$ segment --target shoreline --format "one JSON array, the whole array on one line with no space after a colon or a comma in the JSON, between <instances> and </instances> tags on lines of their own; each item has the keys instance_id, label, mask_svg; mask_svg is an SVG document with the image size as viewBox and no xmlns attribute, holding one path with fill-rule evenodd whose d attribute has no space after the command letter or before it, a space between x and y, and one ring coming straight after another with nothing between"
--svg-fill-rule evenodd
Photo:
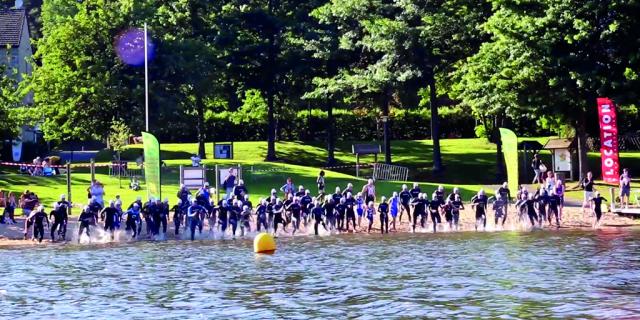
<instances>
[{"instance_id":1,"label":"shoreline","mask_svg":"<svg viewBox=\"0 0 640 320\"><path fill-rule=\"evenodd\" d=\"M564 207L563 214L563 220L560 227L546 224L541 228L537 226L533 228L519 224L511 206L504 228L494 226L494 216L491 211L487 217L487 228L475 230L475 214L469 209L465 209L460 214L460 230L448 230L448 224L444 220L439 226L437 233L480 232L528 231L539 230L593 230L590 215L584 219L579 207ZM52 242L50 238L50 229L45 227L45 236L42 243L28 239L23 239L24 233L24 217L17 217L18 224L0 224L0 248L15 247L59 247L77 243L77 217L73 216L70 220L67 229L67 240ZM131 239L130 232L126 232L123 227L117 231L115 239L111 240L108 234L104 232L101 223L91 229L92 233L92 239L91 244L103 244L116 243L125 244L143 241L191 241L188 232L181 227L180 234L176 237L174 233L174 223L169 221L166 234L162 235L160 239L151 239L145 234L146 229L143 225L141 235L135 239ZM601 224L598 230L616 230L640 227L640 219L636 220L605 211L601 220ZM206 222L201 235L196 231L196 240L233 240L229 227L224 237L216 227L212 234ZM335 231L331 233L324 230L320 224L320 236L328 236L348 234L353 235L367 235L368 221L363 217L360 230L356 231L339 232ZM302 223L300 229L295 235L291 235L291 225L287 227L288 234L278 229L278 237L314 236L313 223L309 223L306 230ZM412 234L412 225L406 221L406 215L404 221L397 226L397 230L392 230L390 222L389 235L398 234ZM431 219L427 219L427 224L424 229L418 226L415 233L433 234L433 226ZM245 240L253 238L257 233L253 222L251 232L244 236L239 236L239 227L235 239ZM372 227L371 234L381 234L379 220L376 216ZM89 243L84 235L80 245ZM29 236L33 233L31 229Z\"/></svg>"}]
</instances>

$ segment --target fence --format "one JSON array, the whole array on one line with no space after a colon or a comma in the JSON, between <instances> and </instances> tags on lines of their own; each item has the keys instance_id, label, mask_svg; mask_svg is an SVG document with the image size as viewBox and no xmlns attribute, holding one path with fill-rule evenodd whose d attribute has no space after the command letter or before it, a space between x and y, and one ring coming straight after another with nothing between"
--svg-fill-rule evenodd
<instances>
[{"instance_id":1,"label":"fence","mask_svg":"<svg viewBox=\"0 0 640 320\"><path fill-rule=\"evenodd\" d=\"M373 167L373 176L374 180L383 180L404 181L408 180L409 169L406 167L379 163L375 163Z\"/></svg>"},{"instance_id":2,"label":"fence","mask_svg":"<svg viewBox=\"0 0 640 320\"><path fill-rule=\"evenodd\" d=\"M109 175L115 177L121 176L124 177L131 177L144 178L144 171L142 167L138 166L138 168L130 168L128 162L124 161L113 161L109 166Z\"/></svg>"}]
</instances>

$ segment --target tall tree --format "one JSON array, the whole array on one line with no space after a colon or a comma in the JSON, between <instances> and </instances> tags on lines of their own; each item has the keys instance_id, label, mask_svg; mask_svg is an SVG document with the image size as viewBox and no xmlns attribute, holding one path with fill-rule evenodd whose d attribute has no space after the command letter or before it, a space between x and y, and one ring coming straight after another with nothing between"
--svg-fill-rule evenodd
<instances>
[{"instance_id":1,"label":"tall tree","mask_svg":"<svg viewBox=\"0 0 640 320\"><path fill-rule=\"evenodd\" d=\"M621 103L636 101L639 83L636 71L640 69L640 62L637 58L638 29L640 22L636 18L640 12L640 3L636 1L594 1L544 0L517 2L495 0L493 5L496 11L483 27L492 35L491 41L483 44L479 52L468 60L460 72L462 81L458 85L461 100L477 108L500 108L512 117L537 117L545 115L556 115L575 127L578 143L581 178L588 170L586 158L586 135L589 122L589 115L593 115L596 97L606 94Z\"/></svg>"}]
</instances>

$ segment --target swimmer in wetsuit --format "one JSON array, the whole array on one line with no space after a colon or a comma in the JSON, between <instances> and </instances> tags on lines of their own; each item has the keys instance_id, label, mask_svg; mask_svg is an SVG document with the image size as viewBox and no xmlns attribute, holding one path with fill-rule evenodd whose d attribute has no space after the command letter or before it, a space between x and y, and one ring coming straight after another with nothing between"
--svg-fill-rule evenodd
<instances>
[{"instance_id":1,"label":"swimmer in wetsuit","mask_svg":"<svg viewBox=\"0 0 640 320\"><path fill-rule=\"evenodd\" d=\"M600 221L602 217L602 210L601 206L603 201L608 202L608 200L603 197L601 197L599 192L596 191L590 201L592 204L592 209L595 214L595 219L592 226L594 229L599 228L600 224Z\"/></svg>"},{"instance_id":2,"label":"swimmer in wetsuit","mask_svg":"<svg viewBox=\"0 0 640 320\"><path fill-rule=\"evenodd\" d=\"M296 231L299 229L302 216L301 217L302 208L300 204L300 201L298 197L294 197L292 204L291 202L287 208L287 211L291 212L292 230L292 235L295 235Z\"/></svg>"},{"instance_id":3,"label":"swimmer in wetsuit","mask_svg":"<svg viewBox=\"0 0 640 320\"><path fill-rule=\"evenodd\" d=\"M346 229L348 232L349 228L349 222L351 222L354 233L356 230L356 217L355 219L356 213L355 214L356 206L356 201L351 192L350 192L346 194L345 204L346 206Z\"/></svg>"},{"instance_id":4,"label":"swimmer in wetsuit","mask_svg":"<svg viewBox=\"0 0 640 320\"><path fill-rule=\"evenodd\" d=\"M40 205L35 209L37 210L31 212L27 219L32 219L34 227L33 232L33 238L38 240L39 243L41 243L43 239L44 235L44 222L46 221L48 229L50 226L49 220L44 210L44 206Z\"/></svg>"},{"instance_id":5,"label":"swimmer in wetsuit","mask_svg":"<svg viewBox=\"0 0 640 320\"><path fill-rule=\"evenodd\" d=\"M83 210L78 218L79 227L78 238L78 243L80 243L80 239L83 232L84 230L89 238L90 243L91 242L90 231L90 226L94 224L95 219L95 215L91 210L89 206L84 206Z\"/></svg>"},{"instance_id":6,"label":"swimmer in wetsuit","mask_svg":"<svg viewBox=\"0 0 640 320\"><path fill-rule=\"evenodd\" d=\"M320 223L321 224L327 232L328 230L325 223L323 219L323 215L325 214L325 209L321 204L320 200L316 200L312 209L311 210L311 214L313 217L315 222L314 223L314 229L315 235L319 235L318 228Z\"/></svg>"},{"instance_id":7,"label":"swimmer in wetsuit","mask_svg":"<svg viewBox=\"0 0 640 320\"><path fill-rule=\"evenodd\" d=\"M111 200L108 206L103 209L100 214L101 218L104 222L104 231L108 231L113 242L115 235L115 227L116 221L119 217L118 211L115 206L115 201Z\"/></svg>"},{"instance_id":8,"label":"swimmer in wetsuit","mask_svg":"<svg viewBox=\"0 0 640 320\"><path fill-rule=\"evenodd\" d=\"M371 201L368 203L368 207L366 209L366 216L369 222L368 223L368 233L372 232L371 231L374 220L374 211L375 213L374 203L375 202Z\"/></svg>"},{"instance_id":9,"label":"swimmer in wetsuit","mask_svg":"<svg viewBox=\"0 0 640 320\"><path fill-rule=\"evenodd\" d=\"M286 222L283 216L284 214L284 208L283 203L279 198L276 202L275 206L273 207L274 217L273 228L273 232L274 236L277 236L277 229L279 224L282 224L284 232L286 233Z\"/></svg>"},{"instance_id":10,"label":"swimmer in wetsuit","mask_svg":"<svg viewBox=\"0 0 640 320\"><path fill-rule=\"evenodd\" d=\"M381 199L381 203L378 205L378 209L380 220L381 233L387 233L388 235L389 223L389 205L387 202L386 197L383 196Z\"/></svg>"},{"instance_id":11,"label":"swimmer in wetsuit","mask_svg":"<svg viewBox=\"0 0 640 320\"><path fill-rule=\"evenodd\" d=\"M50 233L52 241L56 241L55 236L57 230L58 234L64 242L66 235L66 231L68 220L68 210L66 206L61 207L59 203L55 203L53 211L50 214L50 218L53 218L53 223L51 227L51 231Z\"/></svg>"},{"instance_id":12,"label":"swimmer in wetsuit","mask_svg":"<svg viewBox=\"0 0 640 320\"><path fill-rule=\"evenodd\" d=\"M398 196L399 196L401 206L400 209L399 218L398 222L401 223L403 214L404 213L406 212L409 222L411 222L411 217L410 204L412 197L410 192L409 192L406 184L402 184L402 189ZM395 228L395 223L394 225L394 230Z\"/></svg>"},{"instance_id":13,"label":"swimmer in wetsuit","mask_svg":"<svg viewBox=\"0 0 640 320\"><path fill-rule=\"evenodd\" d=\"M486 228L486 213L487 203L488 199L483 189L480 189L477 194L471 200L472 208L475 208L475 214L476 222L475 226L476 232L479 224L482 224L484 230Z\"/></svg>"},{"instance_id":14,"label":"swimmer in wetsuit","mask_svg":"<svg viewBox=\"0 0 640 320\"><path fill-rule=\"evenodd\" d=\"M432 200L430 201L428 205L429 211L433 225L433 232L435 233L437 230L437 225L441 223L441 219L440 212L442 206L441 201L442 200L443 202L444 197L442 197L442 199L434 192L432 196Z\"/></svg>"},{"instance_id":15,"label":"swimmer in wetsuit","mask_svg":"<svg viewBox=\"0 0 640 320\"><path fill-rule=\"evenodd\" d=\"M500 192L497 191L494 197L489 198L493 199L492 206L494 211L495 219L494 221L495 227L498 227L499 221L502 217L502 221L501 225L503 228L507 218L506 206L507 208L507 203Z\"/></svg>"},{"instance_id":16,"label":"swimmer in wetsuit","mask_svg":"<svg viewBox=\"0 0 640 320\"><path fill-rule=\"evenodd\" d=\"M260 199L259 204L256 209L256 223L257 231L260 232L261 230L261 226L264 227L265 231L268 230L267 215L267 201L263 199Z\"/></svg>"},{"instance_id":17,"label":"swimmer in wetsuit","mask_svg":"<svg viewBox=\"0 0 640 320\"><path fill-rule=\"evenodd\" d=\"M419 218L420 220L420 224L423 229L425 226L425 217L427 208L429 204L429 200L425 199L425 194L420 193L411 203L414 208L413 213L413 222L412 229L415 233L416 226Z\"/></svg>"},{"instance_id":18,"label":"swimmer in wetsuit","mask_svg":"<svg viewBox=\"0 0 640 320\"><path fill-rule=\"evenodd\" d=\"M464 205L459 194L455 194L453 199L455 200L451 201L452 210L453 226L455 226L455 230L458 231L459 229L459 225L460 209L464 210Z\"/></svg>"},{"instance_id":19,"label":"swimmer in wetsuit","mask_svg":"<svg viewBox=\"0 0 640 320\"><path fill-rule=\"evenodd\" d=\"M192 204L187 210L187 216L190 223L190 233L192 242L195 238L195 231L200 224L201 213L206 212L206 210L203 206L199 205L197 199L193 199Z\"/></svg>"},{"instance_id":20,"label":"swimmer in wetsuit","mask_svg":"<svg viewBox=\"0 0 640 320\"><path fill-rule=\"evenodd\" d=\"M133 234L131 235L134 240L139 233L141 229L140 225L142 224L140 206L138 203L133 203L131 208L125 212L126 218L126 230L132 230Z\"/></svg>"}]
</instances>

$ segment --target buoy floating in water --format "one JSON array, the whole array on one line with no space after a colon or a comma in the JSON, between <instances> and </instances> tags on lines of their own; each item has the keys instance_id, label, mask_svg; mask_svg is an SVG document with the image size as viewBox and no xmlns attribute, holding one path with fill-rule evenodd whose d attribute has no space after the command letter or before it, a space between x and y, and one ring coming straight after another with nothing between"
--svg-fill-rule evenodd
<instances>
[{"instance_id":1,"label":"buoy floating in water","mask_svg":"<svg viewBox=\"0 0 640 320\"><path fill-rule=\"evenodd\" d=\"M254 239L254 253L274 253L276 249L276 244L274 239L272 235L267 233L259 233Z\"/></svg>"}]
</instances>

